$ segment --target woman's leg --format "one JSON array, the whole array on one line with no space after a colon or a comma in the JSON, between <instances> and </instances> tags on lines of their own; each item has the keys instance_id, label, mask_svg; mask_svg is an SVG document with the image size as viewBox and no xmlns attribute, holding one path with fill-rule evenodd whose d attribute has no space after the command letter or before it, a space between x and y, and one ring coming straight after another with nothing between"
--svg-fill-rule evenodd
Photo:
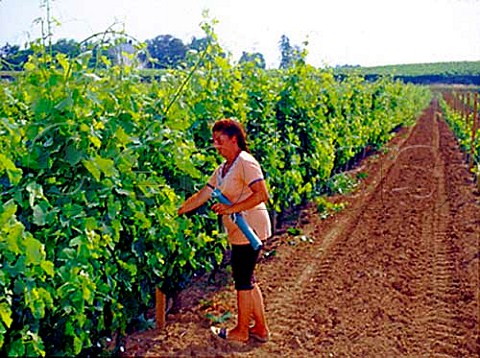
<instances>
[{"instance_id":1,"label":"woman's leg","mask_svg":"<svg viewBox=\"0 0 480 358\"><path fill-rule=\"evenodd\" d=\"M250 327L250 333L263 338L268 339L269 332L266 321L265 314L264 304L262 294L258 284L255 284L252 293L252 302L253 300L252 314L255 324L251 329Z\"/></svg>"},{"instance_id":2,"label":"woman's leg","mask_svg":"<svg viewBox=\"0 0 480 358\"><path fill-rule=\"evenodd\" d=\"M256 328L250 332L262 338L268 336L268 330L266 326L262 295L260 290L255 282L254 275L253 275L259 252L252 249L251 245L232 245L232 256L231 256L233 275L237 292L237 304L238 314L236 327L228 331L228 337L231 339L245 341L249 339L249 327L251 318L254 318Z\"/></svg>"},{"instance_id":3,"label":"woman's leg","mask_svg":"<svg viewBox=\"0 0 480 358\"><path fill-rule=\"evenodd\" d=\"M249 337L249 329L250 317L252 316L253 302L253 296L252 294L254 290L237 290L237 307L238 311L237 316L237 325L232 329L228 331L228 338L234 340L247 341Z\"/></svg>"},{"instance_id":4,"label":"woman's leg","mask_svg":"<svg viewBox=\"0 0 480 358\"><path fill-rule=\"evenodd\" d=\"M268 340L269 336L269 331L266 323L263 299L260 289L256 283L252 290L237 290L237 307L238 311L237 318L237 325L232 329L228 331L228 338L234 340L244 341L248 340L249 335L253 335L263 340ZM255 323L253 327L249 328L250 320L253 317Z\"/></svg>"}]
</instances>

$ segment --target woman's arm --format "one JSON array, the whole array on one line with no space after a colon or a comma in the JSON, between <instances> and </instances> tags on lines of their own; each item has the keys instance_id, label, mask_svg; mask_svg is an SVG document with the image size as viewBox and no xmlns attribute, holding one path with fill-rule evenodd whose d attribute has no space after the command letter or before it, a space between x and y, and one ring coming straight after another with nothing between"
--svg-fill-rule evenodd
<instances>
[{"instance_id":1,"label":"woman's arm","mask_svg":"<svg viewBox=\"0 0 480 358\"><path fill-rule=\"evenodd\" d=\"M212 206L213 211L220 215L226 215L250 209L263 202L267 201L269 197L267 188L264 180L261 180L254 183L250 186L252 193L251 195L241 202L235 203L230 206L223 204L217 203Z\"/></svg>"},{"instance_id":2,"label":"woman's arm","mask_svg":"<svg viewBox=\"0 0 480 358\"><path fill-rule=\"evenodd\" d=\"M186 200L185 201L181 206L178 211L178 215L182 215L183 214L191 211L199 207L209 200L211 196L212 190L212 189L207 186L206 186L201 189L201 190L194 194Z\"/></svg>"}]
</instances>

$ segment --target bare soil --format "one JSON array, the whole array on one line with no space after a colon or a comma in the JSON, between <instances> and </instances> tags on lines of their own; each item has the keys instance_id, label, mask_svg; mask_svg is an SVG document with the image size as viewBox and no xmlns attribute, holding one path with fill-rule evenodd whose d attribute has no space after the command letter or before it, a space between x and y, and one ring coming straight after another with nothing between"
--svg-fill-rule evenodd
<instances>
[{"instance_id":1,"label":"bare soil","mask_svg":"<svg viewBox=\"0 0 480 358\"><path fill-rule=\"evenodd\" d=\"M436 110L437 105L433 102L414 127L402 129L383 151L363 161L355 171L367 174L354 194L331 199L347 203L347 208L323 220L312 205L302 210L297 227L302 234L295 236L286 233L272 237L267 243L257 270L257 279L263 291L271 337L269 343L261 344L251 339L245 346L236 347L212 337L209 328L215 318L228 328L235 325L236 301L228 267L216 275L214 284L203 277L181 293L178 313L168 315L165 329L134 333L127 338L124 355L166 357L175 356L320 357L477 357L480 353L479 324L480 197L453 135Z\"/></svg>"}]
</instances>

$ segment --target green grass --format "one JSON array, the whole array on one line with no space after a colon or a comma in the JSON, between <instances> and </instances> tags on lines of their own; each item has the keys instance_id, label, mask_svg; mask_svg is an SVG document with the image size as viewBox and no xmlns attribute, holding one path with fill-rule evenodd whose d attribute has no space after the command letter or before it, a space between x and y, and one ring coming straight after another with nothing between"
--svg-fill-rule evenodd
<instances>
[{"instance_id":1,"label":"green grass","mask_svg":"<svg viewBox=\"0 0 480 358\"><path fill-rule=\"evenodd\" d=\"M419 63L415 64L401 64L381 66L367 67L349 66L341 67L336 70L340 74L348 73L354 71L362 75L383 75L406 76L417 76L440 75L453 75L457 76L462 75L480 75L480 61L460 61L456 62Z\"/></svg>"}]
</instances>

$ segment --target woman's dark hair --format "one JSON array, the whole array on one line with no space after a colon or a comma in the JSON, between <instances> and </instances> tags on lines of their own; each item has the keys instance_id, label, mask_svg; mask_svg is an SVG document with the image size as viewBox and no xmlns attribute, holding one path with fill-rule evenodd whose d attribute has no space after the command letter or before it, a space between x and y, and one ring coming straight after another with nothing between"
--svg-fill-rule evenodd
<instances>
[{"instance_id":1,"label":"woman's dark hair","mask_svg":"<svg viewBox=\"0 0 480 358\"><path fill-rule=\"evenodd\" d=\"M244 151L249 152L247 143L245 130L241 124L231 119L222 119L217 121L214 125L212 129L212 133L215 132L220 132L227 135L231 138L232 136L236 136L238 145L240 149Z\"/></svg>"}]
</instances>

